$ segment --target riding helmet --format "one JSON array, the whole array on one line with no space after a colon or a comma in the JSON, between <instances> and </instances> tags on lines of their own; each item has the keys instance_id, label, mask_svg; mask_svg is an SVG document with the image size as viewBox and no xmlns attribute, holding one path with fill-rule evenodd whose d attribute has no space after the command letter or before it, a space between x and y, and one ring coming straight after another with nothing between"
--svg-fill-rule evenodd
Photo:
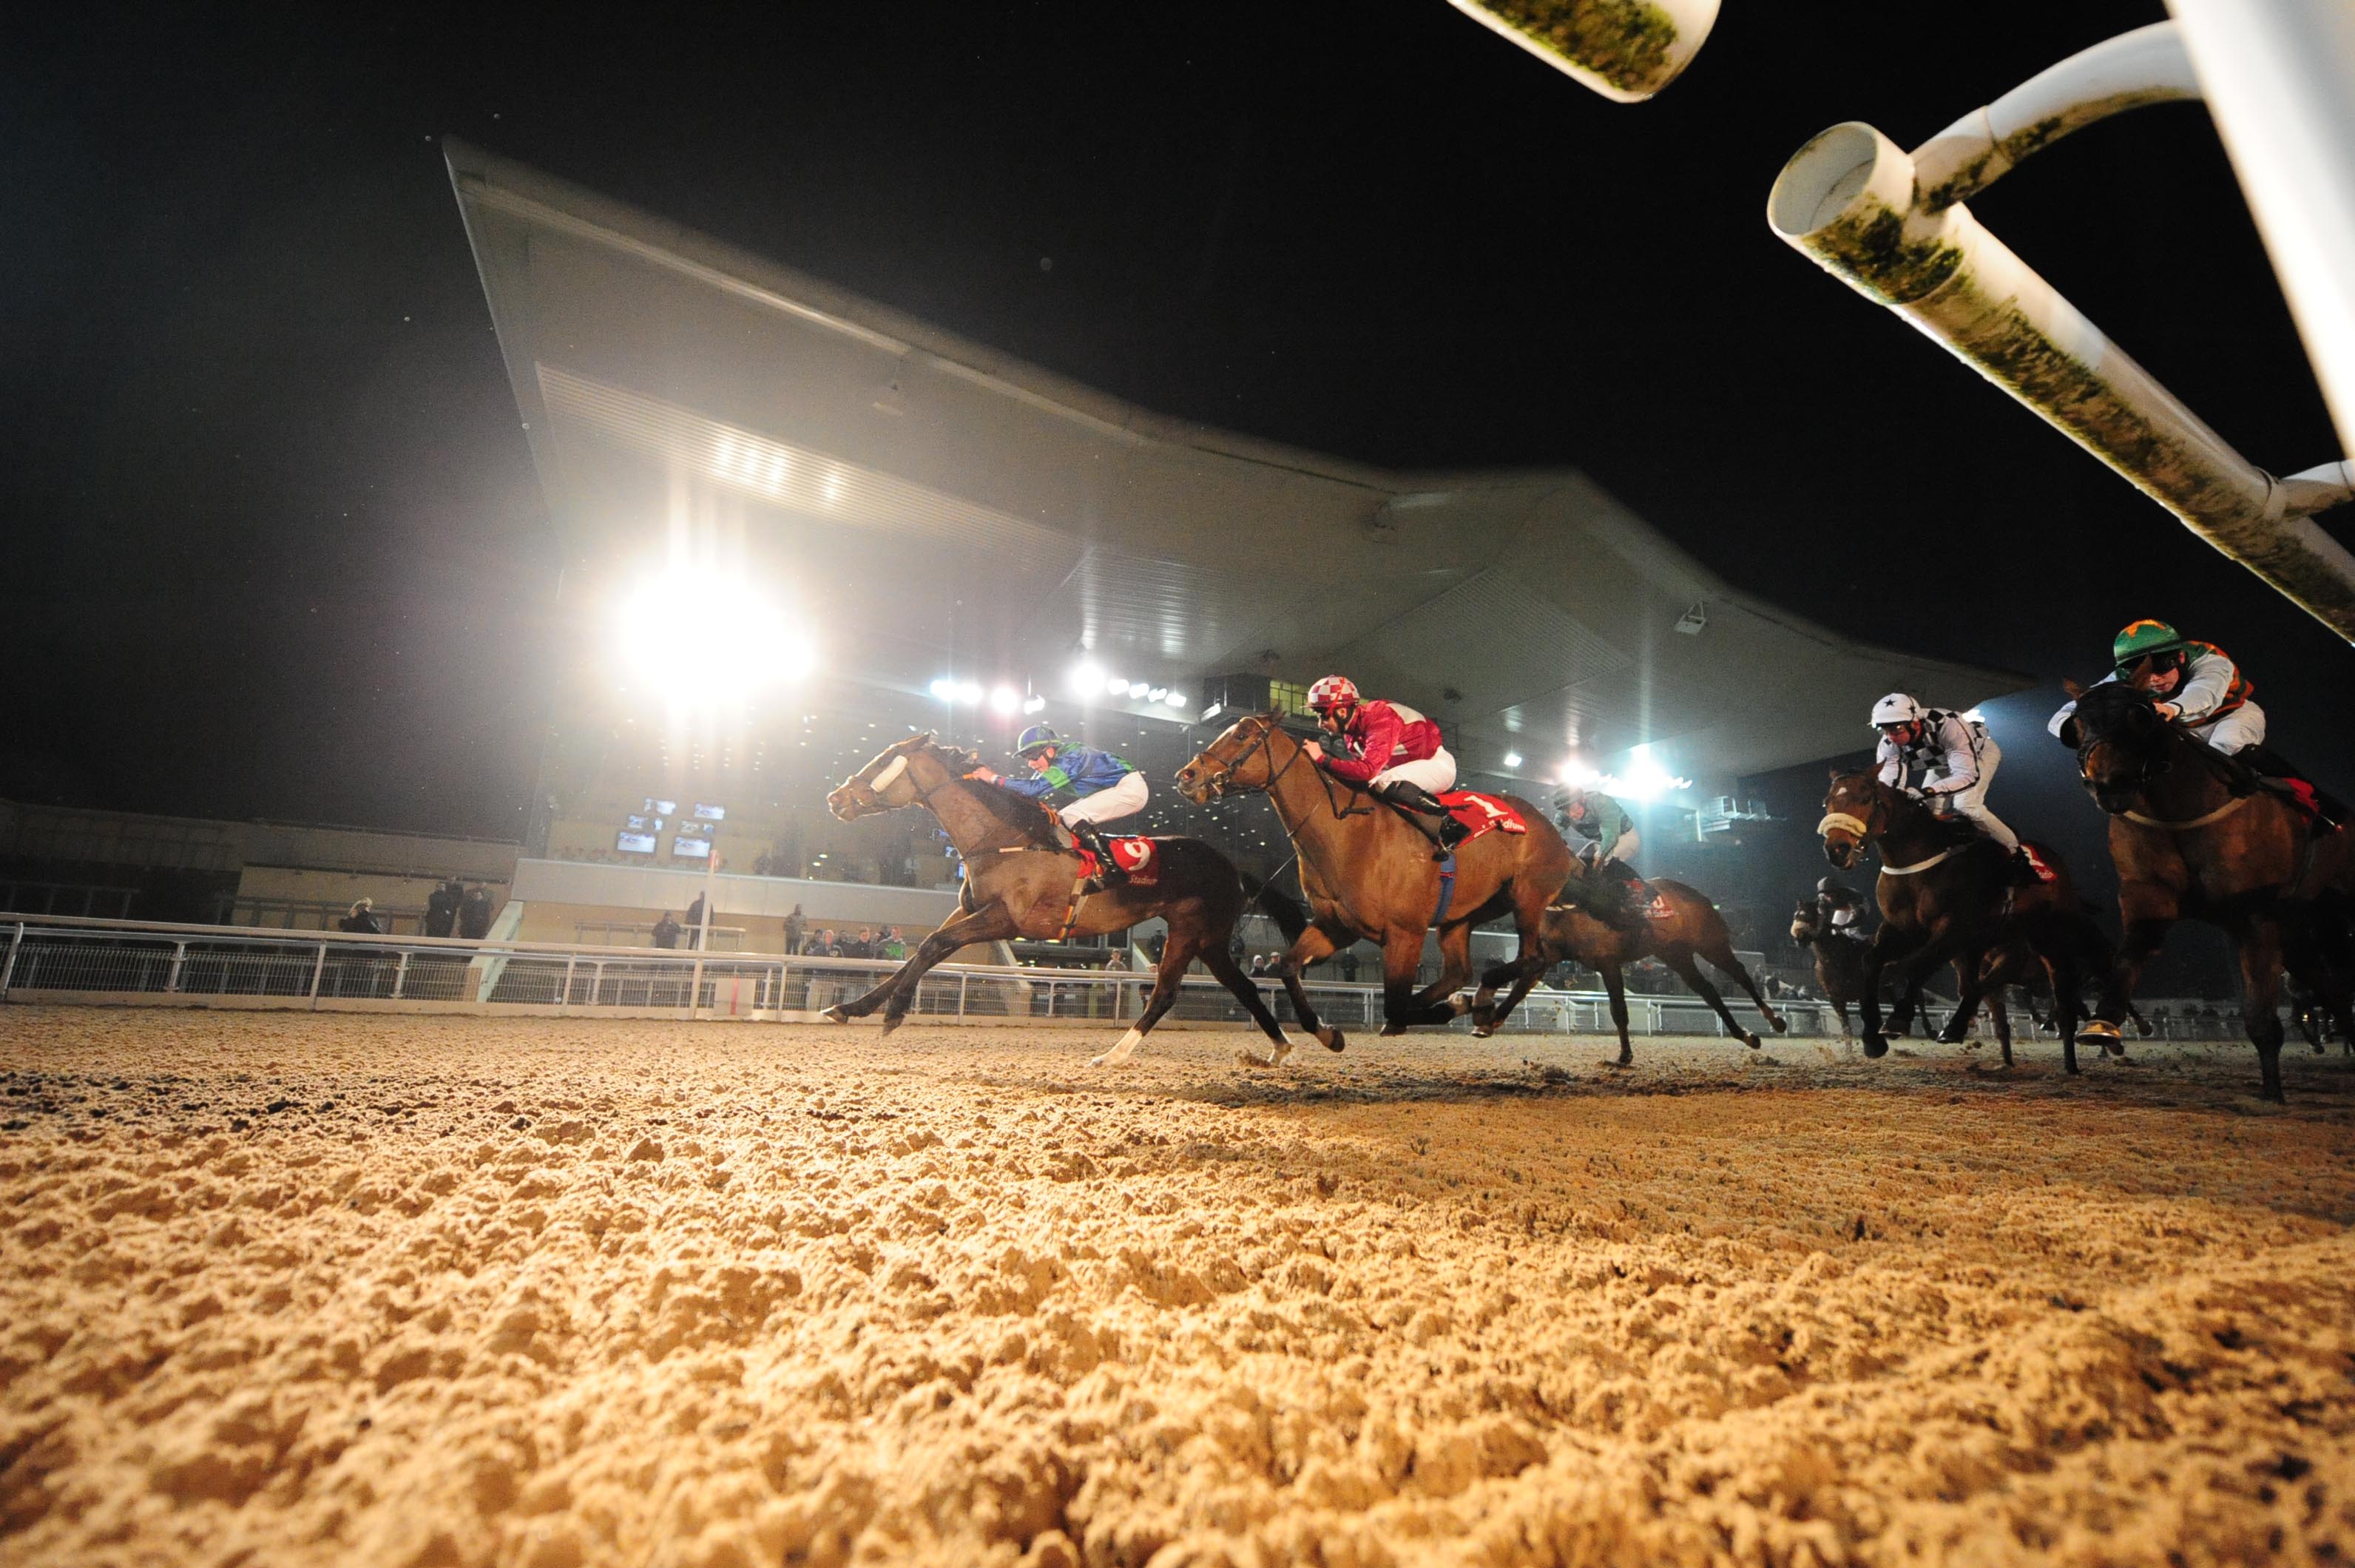
<instances>
[{"instance_id":1,"label":"riding helmet","mask_svg":"<svg viewBox=\"0 0 2355 1568\"><path fill-rule=\"evenodd\" d=\"M1924 719L1924 711L1915 699L1904 692L1893 692L1878 700L1872 709L1870 723L1876 729L1893 724L1917 722Z\"/></svg>"},{"instance_id":2,"label":"riding helmet","mask_svg":"<svg viewBox=\"0 0 2355 1568\"><path fill-rule=\"evenodd\" d=\"M2113 644L2114 665L2122 677L2145 658L2179 652L2184 649L2187 642L2170 624L2153 619L2137 619L2117 633Z\"/></svg>"},{"instance_id":3,"label":"riding helmet","mask_svg":"<svg viewBox=\"0 0 2355 1568\"><path fill-rule=\"evenodd\" d=\"M1021 732L1017 744L1017 752L1027 757L1037 752L1051 748L1059 748L1064 743L1061 737L1049 725L1042 723L1030 726Z\"/></svg>"},{"instance_id":4,"label":"riding helmet","mask_svg":"<svg viewBox=\"0 0 2355 1568\"><path fill-rule=\"evenodd\" d=\"M1337 674L1319 678L1312 685L1307 695L1307 705L1314 711L1321 714L1337 708L1354 707L1360 699L1359 690L1348 677Z\"/></svg>"}]
</instances>

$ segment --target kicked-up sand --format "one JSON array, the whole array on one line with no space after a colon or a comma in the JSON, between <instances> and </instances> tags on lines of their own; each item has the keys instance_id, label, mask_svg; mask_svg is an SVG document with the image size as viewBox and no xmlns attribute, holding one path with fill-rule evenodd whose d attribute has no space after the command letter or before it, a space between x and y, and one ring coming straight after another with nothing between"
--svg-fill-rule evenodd
<instances>
[{"instance_id":1,"label":"kicked-up sand","mask_svg":"<svg viewBox=\"0 0 2355 1568\"><path fill-rule=\"evenodd\" d=\"M1089 1069L1109 1031L789 1027L13 1008L0 1010L0 1553L5 1564L1175 1563L2347 1563L2355 1551L2355 1065L2293 1051L2286 1109L2260 1104L2246 1047L2153 1049L2066 1081L2047 1041L2008 1075L1947 1047L1868 1063L1821 1043L1643 1040L1624 1073L1597 1038L1359 1037L1338 1059L1310 1045L1270 1073L1237 1067L1235 1033L1162 1033L1124 1071Z\"/></svg>"}]
</instances>

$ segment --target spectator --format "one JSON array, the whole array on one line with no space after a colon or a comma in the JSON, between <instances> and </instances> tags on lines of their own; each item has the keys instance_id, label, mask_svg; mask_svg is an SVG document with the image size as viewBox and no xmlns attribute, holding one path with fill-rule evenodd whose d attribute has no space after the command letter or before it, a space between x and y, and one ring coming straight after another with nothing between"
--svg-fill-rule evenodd
<instances>
[{"instance_id":1,"label":"spectator","mask_svg":"<svg viewBox=\"0 0 2355 1568\"><path fill-rule=\"evenodd\" d=\"M841 944L840 955L846 958L863 959L873 959L876 955L873 928L861 927L855 938Z\"/></svg>"},{"instance_id":2,"label":"spectator","mask_svg":"<svg viewBox=\"0 0 2355 1568\"><path fill-rule=\"evenodd\" d=\"M1343 980L1348 983L1356 983L1359 968L1359 959L1354 945L1343 951L1339 957L1338 965Z\"/></svg>"},{"instance_id":3,"label":"spectator","mask_svg":"<svg viewBox=\"0 0 2355 1568\"><path fill-rule=\"evenodd\" d=\"M908 955L908 947L896 926L886 926L880 942L880 956L895 962L903 961Z\"/></svg>"},{"instance_id":4,"label":"spectator","mask_svg":"<svg viewBox=\"0 0 2355 1568\"><path fill-rule=\"evenodd\" d=\"M1266 958L1264 955L1253 954L1251 959L1248 974L1254 977L1264 976L1267 972Z\"/></svg>"},{"instance_id":5,"label":"spectator","mask_svg":"<svg viewBox=\"0 0 2355 1568\"><path fill-rule=\"evenodd\" d=\"M806 939L807 925L802 904L797 902L783 922L785 950L789 955L800 954Z\"/></svg>"},{"instance_id":6,"label":"spectator","mask_svg":"<svg viewBox=\"0 0 2355 1568\"><path fill-rule=\"evenodd\" d=\"M463 883L452 877L438 886L428 895L423 927L424 935L434 938L449 938L455 928L464 895Z\"/></svg>"},{"instance_id":7,"label":"spectator","mask_svg":"<svg viewBox=\"0 0 2355 1568\"><path fill-rule=\"evenodd\" d=\"M699 892L688 908L686 917L687 944L690 949L701 946L706 915L706 902L703 895Z\"/></svg>"},{"instance_id":8,"label":"spectator","mask_svg":"<svg viewBox=\"0 0 2355 1568\"><path fill-rule=\"evenodd\" d=\"M343 933L359 934L385 934L385 925L372 913L372 900L364 897L353 902L347 914L338 922L336 929Z\"/></svg>"},{"instance_id":9,"label":"spectator","mask_svg":"<svg viewBox=\"0 0 2355 1568\"><path fill-rule=\"evenodd\" d=\"M820 957L835 957L839 955L836 932L831 928L823 928L815 942L807 946L805 955Z\"/></svg>"},{"instance_id":10,"label":"spectator","mask_svg":"<svg viewBox=\"0 0 2355 1568\"><path fill-rule=\"evenodd\" d=\"M1128 953L1124 947L1115 946L1110 952L1103 967L1106 972L1121 972L1129 969Z\"/></svg>"},{"instance_id":11,"label":"spectator","mask_svg":"<svg viewBox=\"0 0 2355 1568\"><path fill-rule=\"evenodd\" d=\"M458 936L469 940L482 940L488 936L492 922L492 911L490 898L486 889L480 885L466 885L464 890L458 912Z\"/></svg>"},{"instance_id":12,"label":"spectator","mask_svg":"<svg viewBox=\"0 0 2355 1568\"><path fill-rule=\"evenodd\" d=\"M682 930L680 923L670 912L665 911L655 924L653 931L653 946L658 949L677 949Z\"/></svg>"}]
</instances>

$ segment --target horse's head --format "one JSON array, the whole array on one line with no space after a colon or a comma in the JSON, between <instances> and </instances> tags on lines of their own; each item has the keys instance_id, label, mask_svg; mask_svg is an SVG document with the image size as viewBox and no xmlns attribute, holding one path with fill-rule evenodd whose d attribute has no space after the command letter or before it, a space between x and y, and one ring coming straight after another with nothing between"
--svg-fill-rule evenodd
<instances>
[{"instance_id":1,"label":"horse's head","mask_svg":"<svg viewBox=\"0 0 2355 1568\"><path fill-rule=\"evenodd\" d=\"M1816 900L1802 900L1796 904L1790 926L1790 935L1794 942L1803 945L1812 944L1821 933L1823 916L1820 905Z\"/></svg>"},{"instance_id":2,"label":"horse's head","mask_svg":"<svg viewBox=\"0 0 2355 1568\"><path fill-rule=\"evenodd\" d=\"M1824 804L1825 815L1817 827L1828 860L1843 870L1854 868L1865 845L1887 830L1889 809L1888 793L1870 771L1834 771Z\"/></svg>"},{"instance_id":3,"label":"horse's head","mask_svg":"<svg viewBox=\"0 0 2355 1568\"><path fill-rule=\"evenodd\" d=\"M1233 790L1265 789L1273 781L1278 766L1272 754L1276 744L1290 742L1287 735L1280 743L1281 714L1272 711L1251 715L1238 720L1178 771L1176 778L1180 793L1193 804L1203 805Z\"/></svg>"},{"instance_id":4,"label":"horse's head","mask_svg":"<svg viewBox=\"0 0 2355 1568\"><path fill-rule=\"evenodd\" d=\"M898 809L917 803L922 796L922 786L912 775L919 754L935 761L946 770L961 755L936 746L931 734L918 734L890 745L826 796L828 811L845 823L864 816Z\"/></svg>"},{"instance_id":5,"label":"horse's head","mask_svg":"<svg viewBox=\"0 0 2355 1568\"><path fill-rule=\"evenodd\" d=\"M2122 681L2105 681L2077 694L2077 709L2063 725L2063 739L2075 747L2082 783L2104 811L2115 816L2128 811L2147 784L2169 767L2169 723L2158 713L2152 696Z\"/></svg>"}]
</instances>

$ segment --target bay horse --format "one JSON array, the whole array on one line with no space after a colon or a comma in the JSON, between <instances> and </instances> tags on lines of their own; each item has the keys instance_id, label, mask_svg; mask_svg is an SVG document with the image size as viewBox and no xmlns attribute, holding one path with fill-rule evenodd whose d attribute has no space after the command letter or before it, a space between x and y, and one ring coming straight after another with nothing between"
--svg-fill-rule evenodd
<instances>
[{"instance_id":1,"label":"bay horse","mask_svg":"<svg viewBox=\"0 0 2355 1568\"><path fill-rule=\"evenodd\" d=\"M2284 968L2297 974L2345 1029L2349 1026L2350 961L2347 915L2355 900L2355 851L2348 830L2322 831L2291 801L2258 784L2254 773L2158 712L2153 697L2123 681L2105 681L2086 688L2070 688L2078 703L2060 734L2076 752L2081 780L2110 819L2107 842L2119 877L2123 938L2086 1034L2113 1040L2140 974L2178 920L2188 917L2224 929L2237 947L2243 985L2243 1019L2260 1061L2263 1098L2283 1101L2278 1058L2284 1032L2277 1010Z\"/></svg>"},{"instance_id":2,"label":"bay horse","mask_svg":"<svg viewBox=\"0 0 2355 1568\"><path fill-rule=\"evenodd\" d=\"M1667 879L1652 879L1648 885L1669 912L1664 917L1639 914L1640 930L1609 923L1594 912L1607 896L1600 873L1582 868L1572 875L1548 906L1537 944L1524 944L1520 957L1486 972L1471 1008L1478 1035L1492 1034L1547 969L1568 958L1601 974L1620 1041L1618 1066L1633 1063L1623 969L1647 957L1657 958L1710 1007L1734 1036L1754 1050L1762 1045L1757 1034L1743 1028L1695 962L1697 956L1737 981L1777 1033L1787 1030L1787 1021L1773 1009L1732 950L1731 931L1711 901L1687 884ZM1497 987L1512 986L1502 1005L1491 1001Z\"/></svg>"},{"instance_id":3,"label":"bay horse","mask_svg":"<svg viewBox=\"0 0 2355 1568\"><path fill-rule=\"evenodd\" d=\"M1812 950L1814 971L1824 996L1836 1008L1843 1037L1853 1038L1849 1008L1860 1001L1864 990L1867 940L1831 925L1828 912L1820 898L1808 898L1796 904L1789 933L1795 944Z\"/></svg>"},{"instance_id":4,"label":"bay horse","mask_svg":"<svg viewBox=\"0 0 2355 1568\"><path fill-rule=\"evenodd\" d=\"M1303 1027L1331 1051L1345 1049L1344 1033L1318 1019L1300 983L1305 968L1361 938L1378 943L1383 955L1385 1036L1416 1025L1448 1023L1465 1006L1450 996L1471 976L1470 935L1475 925L1510 913L1526 955L1537 942L1547 905L1569 872L1572 857L1557 831L1531 802L1498 795L1527 826L1524 834L1494 829L1456 848L1453 894L1442 919L1443 867L1432 859L1430 840L1391 805L1320 769L1273 710L1241 718L1178 771L1179 791L1198 805L1240 790L1266 794L1295 848L1310 919L1275 966ZM1417 990L1415 981L1426 933L1437 923L1443 971L1435 983ZM1285 1046L1262 1065L1274 1065L1289 1050Z\"/></svg>"},{"instance_id":5,"label":"bay horse","mask_svg":"<svg viewBox=\"0 0 2355 1568\"><path fill-rule=\"evenodd\" d=\"M1842 870L1855 867L1867 845L1877 845L1883 859L1875 891L1882 920L1868 945L1861 1008L1864 1055L1876 1059L1887 1053L1879 992L1884 975L1893 970L1899 999L1890 1019L1901 1034L1910 1023L1922 979L1943 964L1954 965L1958 987L1957 1008L1936 1038L1943 1043L1959 1044L1987 987L1987 956L2014 939L2022 940L2049 971L2067 1072L2079 1072L2074 1050L2081 978L2108 948L2057 856L2036 846L2055 880L2012 889L2011 857L2003 847L1933 812L1921 799L1886 784L1871 770L1834 771L1817 830L1828 860Z\"/></svg>"},{"instance_id":6,"label":"bay horse","mask_svg":"<svg viewBox=\"0 0 2355 1568\"><path fill-rule=\"evenodd\" d=\"M1241 876L1222 853L1193 837L1156 837L1157 873L1152 882L1122 881L1074 900L1079 855L1043 807L1022 796L964 776L979 763L976 756L919 733L889 747L827 796L828 810L842 821L921 804L936 818L967 867L955 912L922 941L901 966L863 996L824 1010L835 1023L865 1017L882 1005L886 1035L902 1022L924 974L964 945L1022 937L1043 941L1115 933L1158 915L1169 929L1149 1000L1141 1016L1114 1047L1092 1060L1092 1066L1124 1062L1174 1003L1188 966L1198 955L1280 1050L1289 1050L1288 1039L1257 988L1233 962L1228 944L1246 904Z\"/></svg>"}]
</instances>

